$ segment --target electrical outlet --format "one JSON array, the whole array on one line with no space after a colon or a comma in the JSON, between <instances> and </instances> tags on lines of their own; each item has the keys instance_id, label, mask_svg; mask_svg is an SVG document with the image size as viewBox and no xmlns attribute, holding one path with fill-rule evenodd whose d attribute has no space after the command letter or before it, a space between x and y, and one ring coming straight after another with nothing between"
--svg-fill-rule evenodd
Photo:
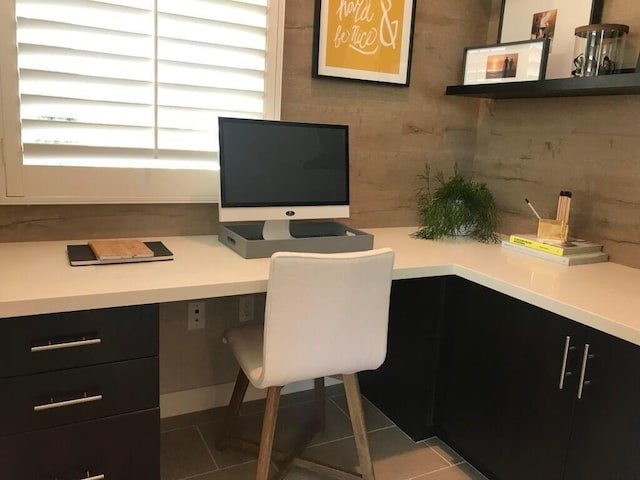
<instances>
[{"instance_id":1,"label":"electrical outlet","mask_svg":"<svg viewBox=\"0 0 640 480\"><path fill-rule=\"evenodd\" d=\"M188 325L188 330L202 329L205 328L206 323L205 312L206 314L205 301L198 301L196 302L188 302L188 311L187 315Z\"/></svg>"},{"instance_id":2,"label":"electrical outlet","mask_svg":"<svg viewBox=\"0 0 640 480\"><path fill-rule=\"evenodd\" d=\"M243 295L239 297L239 322L243 323L246 322L250 322L254 320L254 295Z\"/></svg>"}]
</instances>

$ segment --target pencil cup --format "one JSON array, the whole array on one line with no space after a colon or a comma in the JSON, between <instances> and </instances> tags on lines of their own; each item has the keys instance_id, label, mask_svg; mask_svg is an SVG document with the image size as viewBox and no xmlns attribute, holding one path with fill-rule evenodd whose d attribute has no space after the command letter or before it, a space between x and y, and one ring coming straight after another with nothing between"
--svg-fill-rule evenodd
<instances>
[{"instance_id":1,"label":"pencil cup","mask_svg":"<svg viewBox=\"0 0 640 480\"><path fill-rule=\"evenodd\" d=\"M537 237L543 239L554 240L556 241L567 242L568 238L568 224L562 221L553 219L544 219L540 218L538 224Z\"/></svg>"}]
</instances>

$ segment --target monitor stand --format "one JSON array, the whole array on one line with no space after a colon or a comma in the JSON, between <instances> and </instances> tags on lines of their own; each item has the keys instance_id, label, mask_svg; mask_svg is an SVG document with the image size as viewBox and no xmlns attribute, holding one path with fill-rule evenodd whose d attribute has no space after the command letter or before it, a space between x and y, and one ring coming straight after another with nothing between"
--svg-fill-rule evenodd
<instances>
[{"instance_id":1,"label":"monitor stand","mask_svg":"<svg viewBox=\"0 0 640 480\"><path fill-rule=\"evenodd\" d=\"M262 232L262 236L264 240L285 240L294 238L290 232L290 220L266 220L264 224Z\"/></svg>"},{"instance_id":2,"label":"monitor stand","mask_svg":"<svg viewBox=\"0 0 640 480\"><path fill-rule=\"evenodd\" d=\"M218 238L221 243L227 246L244 258L261 258L270 257L274 252L281 251L328 253L363 251L373 249L373 235L332 221L296 221L289 225L290 229L285 229L287 237L276 239L265 238L263 222L229 223L221 223L219 227ZM280 230L284 227L281 223ZM282 223L290 223L286 221Z\"/></svg>"}]
</instances>

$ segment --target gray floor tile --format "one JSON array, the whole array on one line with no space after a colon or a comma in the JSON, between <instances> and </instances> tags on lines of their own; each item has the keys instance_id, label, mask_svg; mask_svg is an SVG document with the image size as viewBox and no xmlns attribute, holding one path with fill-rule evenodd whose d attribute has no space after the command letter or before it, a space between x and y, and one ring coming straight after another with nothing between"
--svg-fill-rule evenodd
<instances>
[{"instance_id":1,"label":"gray floor tile","mask_svg":"<svg viewBox=\"0 0 640 480\"><path fill-rule=\"evenodd\" d=\"M246 463L204 474L191 477L187 480L254 480L256 473L256 462Z\"/></svg>"},{"instance_id":2,"label":"gray floor tile","mask_svg":"<svg viewBox=\"0 0 640 480\"><path fill-rule=\"evenodd\" d=\"M342 383L341 383L325 387L325 393L327 397L339 396L343 396L345 395L344 388Z\"/></svg>"},{"instance_id":3,"label":"gray floor tile","mask_svg":"<svg viewBox=\"0 0 640 480\"><path fill-rule=\"evenodd\" d=\"M187 427L209 422L220 421L224 417L225 408L216 408L177 416L169 417L161 419L161 431L164 432L177 429L182 429Z\"/></svg>"},{"instance_id":4,"label":"gray floor tile","mask_svg":"<svg viewBox=\"0 0 640 480\"><path fill-rule=\"evenodd\" d=\"M285 480L335 480L335 477L328 476L307 470L296 467L293 467L287 476Z\"/></svg>"},{"instance_id":5,"label":"gray floor tile","mask_svg":"<svg viewBox=\"0 0 640 480\"><path fill-rule=\"evenodd\" d=\"M307 390L303 391L282 395L280 399L280 406L284 407L301 403L311 402L314 398L313 390ZM244 402L241 408L240 415L245 415L263 412L265 408L265 399L262 399L249 402Z\"/></svg>"},{"instance_id":6,"label":"gray floor tile","mask_svg":"<svg viewBox=\"0 0 640 480\"><path fill-rule=\"evenodd\" d=\"M367 431L371 431L393 426L393 423L376 407L369 401L363 397L362 398L363 409ZM331 398L331 401L336 403L341 410L348 416L348 407L345 395L339 395Z\"/></svg>"},{"instance_id":7,"label":"gray floor tile","mask_svg":"<svg viewBox=\"0 0 640 480\"><path fill-rule=\"evenodd\" d=\"M484 476L467 463L463 463L449 467L424 475L418 477L413 480L488 480Z\"/></svg>"},{"instance_id":8,"label":"gray floor tile","mask_svg":"<svg viewBox=\"0 0 640 480\"><path fill-rule=\"evenodd\" d=\"M463 463L465 464L460 464L460 469L464 472L473 480L487 480L487 478L472 466L467 463Z\"/></svg>"},{"instance_id":9,"label":"gray floor tile","mask_svg":"<svg viewBox=\"0 0 640 480\"><path fill-rule=\"evenodd\" d=\"M189 476L218 469L210 454L198 431L195 427L186 427L188 428L161 433L161 453L160 457L161 471L161 480L177 480Z\"/></svg>"},{"instance_id":10,"label":"gray floor tile","mask_svg":"<svg viewBox=\"0 0 640 480\"><path fill-rule=\"evenodd\" d=\"M377 480L402 480L414 478L429 472L434 472L450 465L431 449L423 445L415 443L395 426L370 433L369 438L370 448ZM357 455L353 437L310 448L302 455L309 459L339 466L343 468L354 469L357 463Z\"/></svg>"},{"instance_id":11,"label":"gray floor tile","mask_svg":"<svg viewBox=\"0 0 640 480\"><path fill-rule=\"evenodd\" d=\"M314 418L314 403L306 403L284 408L279 412L276 433L275 445L280 449L287 451L297 445L299 436L305 432L306 428ZM315 445L353 436L353 433L350 420L333 402L329 401L326 403L325 416L325 430L316 434L309 445Z\"/></svg>"},{"instance_id":12,"label":"gray floor tile","mask_svg":"<svg viewBox=\"0 0 640 480\"><path fill-rule=\"evenodd\" d=\"M464 462L464 459L456 452L450 447L443 442L437 437L433 437L422 442L423 443L432 448L448 462L453 465L458 464Z\"/></svg>"},{"instance_id":13,"label":"gray floor tile","mask_svg":"<svg viewBox=\"0 0 640 480\"><path fill-rule=\"evenodd\" d=\"M417 444L396 426L390 428L373 432L369 435L371 452L374 462L377 480L398 480L406 478L413 478L418 475L445 467L447 463L430 448Z\"/></svg>"},{"instance_id":14,"label":"gray floor tile","mask_svg":"<svg viewBox=\"0 0 640 480\"><path fill-rule=\"evenodd\" d=\"M275 448L285 452L290 450L299 443L300 436L304 433L305 427L313 417L313 402L282 407L278 413L274 443ZM327 402L325 431L317 434L312 440L311 446L353 436L350 421L338 407L331 402ZM223 421L217 421L204 424L198 426L218 465L222 468L253 459L253 456L230 449L221 452L216 449L214 444ZM262 424L263 413L239 416L235 436L257 443L260 438Z\"/></svg>"},{"instance_id":15,"label":"gray floor tile","mask_svg":"<svg viewBox=\"0 0 640 480\"><path fill-rule=\"evenodd\" d=\"M253 461L257 458L250 454L242 452L232 448L228 448L223 451L218 450L215 446L216 439L218 438L219 431L222 425L222 420L215 422L202 424L197 427L200 431L216 463L220 469ZM240 423L244 423L250 419L257 419L254 421L259 421L260 416L257 414L238 418ZM258 441L254 438L251 438L252 441Z\"/></svg>"}]
</instances>

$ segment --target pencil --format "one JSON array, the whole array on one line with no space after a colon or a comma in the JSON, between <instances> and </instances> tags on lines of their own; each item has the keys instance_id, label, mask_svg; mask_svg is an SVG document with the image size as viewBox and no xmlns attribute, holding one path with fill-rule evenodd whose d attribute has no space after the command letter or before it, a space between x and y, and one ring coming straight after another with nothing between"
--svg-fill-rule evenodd
<instances>
[{"instance_id":1,"label":"pencil","mask_svg":"<svg viewBox=\"0 0 640 480\"><path fill-rule=\"evenodd\" d=\"M538 213L534 207L533 206L528 199L529 198L525 198L525 200L529 207L531 209L538 219L541 219L540 215Z\"/></svg>"}]
</instances>

